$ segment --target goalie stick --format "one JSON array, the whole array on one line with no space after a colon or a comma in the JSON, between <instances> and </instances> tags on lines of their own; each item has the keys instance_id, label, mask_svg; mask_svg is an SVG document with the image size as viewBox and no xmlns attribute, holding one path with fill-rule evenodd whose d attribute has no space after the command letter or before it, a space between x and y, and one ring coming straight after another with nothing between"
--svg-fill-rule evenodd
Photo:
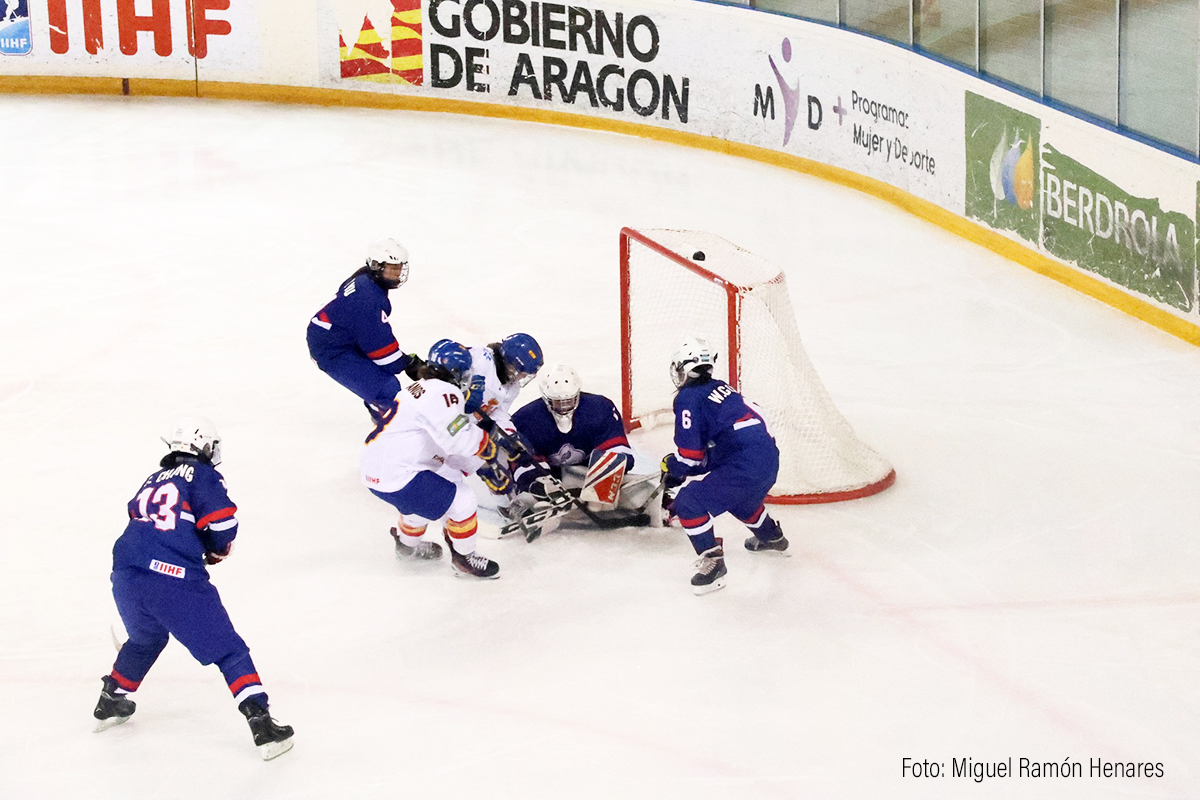
<instances>
[{"instance_id":1,"label":"goalie stick","mask_svg":"<svg viewBox=\"0 0 1200 800\"><path fill-rule=\"evenodd\" d=\"M598 517L581 504L574 490L562 489L564 496L556 503L553 498L550 504L534 506L514 521L506 524L500 529L500 539L518 532L522 533L529 543L540 537L547 522L571 512L577 507L583 508L594 525L605 530L613 530L628 527L643 527L651 525L651 516L644 510L649 506L649 502L637 511L627 515L608 517ZM552 498L561 497L558 492L553 492ZM656 492L651 498L650 503L658 496Z\"/></svg>"},{"instance_id":2,"label":"goalie stick","mask_svg":"<svg viewBox=\"0 0 1200 800\"><path fill-rule=\"evenodd\" d=\"M546 465L533 456L518 435L511 434L493 421L486 412L477 411L475 415L488 424L488 433L497 439L499 444L511 455L524 454L541 476L548 479L554 488L550 494L551 506L535 508L525 514L519 519L502 527L500 534L502 538L519 530L525 534L526 540L531 542L540 536L542 526L550 519L567 513L576 507L597 527L603 529L614 529L633 526L640 527L650 524L649 515L642 509L628 517L601 518L579 499L578 494L566 489ZM536 530L532 529L532 524L537 524Z\"/></svg>"}]
</instances>

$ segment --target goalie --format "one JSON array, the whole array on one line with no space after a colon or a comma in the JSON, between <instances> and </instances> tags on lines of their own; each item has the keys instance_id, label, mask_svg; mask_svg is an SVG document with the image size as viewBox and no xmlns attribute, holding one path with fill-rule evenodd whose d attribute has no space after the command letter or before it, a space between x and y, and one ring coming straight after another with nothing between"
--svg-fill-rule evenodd
<instances>
[{"instance_id":1,"label":"goalie","mask_svg":"<svg viewBox=\"0 0 1200 800\"><path fill-rule=\"evenodd\" d=\"M578 374L571 366L556 364L545 369L538 381L542 399L525 405L512 415L512 421L532 457L519 459L510 465L519 500L528 508L550 500L557 481L568 490L577 490L589 513L609 522L625 519L644 522L643 513L650 512L650 525L661 526L661 503L655 501L661 488L657 473L638 474L634 472L635 458L614 403L602 395L583 392Z\"/></svg>"}]
</instances>

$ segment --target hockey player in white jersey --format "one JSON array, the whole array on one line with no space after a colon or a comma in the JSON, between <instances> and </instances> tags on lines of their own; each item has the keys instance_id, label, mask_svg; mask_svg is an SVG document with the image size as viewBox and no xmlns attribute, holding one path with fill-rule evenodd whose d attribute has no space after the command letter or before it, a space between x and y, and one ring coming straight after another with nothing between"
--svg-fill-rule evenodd
<instances>
[{"instance_id":1,"label":"hockey player in white jersey","mask_svg":"<svg viewBox=\"0 0 1200 800\"><path fill-rule=\"evenodd\" d=\"M457 574L482 578L497 578L499 565L475 552L477 499L465 483L466 476L474 471L494 493L505 493L512 483L505 467L497 462L498 450L491 437L463 413L465 402L461 388L468 379L471 357L464 346L449 340L441 340L430 350L428 362L418 370L417 379L399 393L365 443L360 463L363 482L372 492L400 511L399 528L392 530L397 556L403 559L440 559L441 546L423 538L429 524L441 521L445 539L451 550L451 560Z\"/></svg>"},{"instance_id":2,"label":"hockey player in white jersey","mask_svg":"<svg viewBox=\"0 0 1200 800\"><path fill-rule=\"evenodd\" d=\"M500 341L470 348L472 365L464 386L467 398L466 409L468 413L478 413L484 430L489 430L492 424L498 425L506 434L513 434L515 430L510 411L522 388L530 382L544 363L542 349L534 337L525 333L514 333ZM520 511L510 487L500 492L489 486L497 497L497 511L508 520ZM507 465L507 454L501 451L501 463Z\"/></svg>"},{"instance_id":3,"label":"hockey player in white jersey","mask_svg":"<svg viewBox=\"0 0 1200 800\"><path fill-rule=\"evenodd\" d=\"M481 411L510 433L514 430L510 410L522 388L530 382L544 363L542 349L533 336L523 333L515 333L496 343L470 347L471 362L470 393L473 397L482 383L482 393L478 407L469 407L470 412Z\"/></svg>"}]
</instances>

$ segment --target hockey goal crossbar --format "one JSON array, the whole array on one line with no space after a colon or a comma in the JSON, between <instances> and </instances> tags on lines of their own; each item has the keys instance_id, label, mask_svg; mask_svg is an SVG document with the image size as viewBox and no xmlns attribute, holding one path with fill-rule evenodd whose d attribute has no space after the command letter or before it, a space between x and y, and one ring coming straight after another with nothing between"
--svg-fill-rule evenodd
<instances>
[{"instance_id":1,"label":"hockey goal crossbar","mask_svg":"<svg viewBox=\"0 0 1200 800\"><path fill-rule=\"evenodd\" d=\"M686 231L639 231L625 226L620 233L621 360L622 378L621 418L627 431L638 429L668 410L659 386L651 387L651 411L644 396L648 359L656 365L666 346L675 346L679 341L664 342L662 338L693 335L724 336L722 352L729 385L763 406L780 445L781 460L804 461L812 441L825 437L834 443L820 452L832 451L831 460L840 459L839 448L850 454L842 461L863 469L846 480L844 473L827 485L809 486L806 478L786 479L784 467L768 502L786 504L829 503L870 496L894 485L896 473L884 460L860 442L832 404L801 347L783 271L713 235ZM781 398L763 388L764 359L760 339L775 336L766 346L788 360L788 369L803 379L811 404L820 410L808 433L795 431L792 422L800 416ZM705 295L705 329L672 328L671 304L689 302L675 296L636 299L643 294L659 295L654 283L640 283L633 273L637 268L662 273L670 283L708 284L714 288L695 290ZM763 303L770 299L770 313L779 315L783 333L773 332L774 324L762 325ZM736 269L724 269L731 256L750 265L739 278ZM758 355L758 363L750 363L756 386L744 385L748 357ZM671 269L682 269L691 278L670 278ZM752 321L745 320L745 303L753 304ZM647 344L654 348L657 357L647 359ZM710 247L709 258L715 257L711 269L704 253ZM668 364L664 360L659 374L665 378ZM642 352L640 364L634 350ZM634 258L634 248L643 250Z\"/></svg>"}]
</instances>

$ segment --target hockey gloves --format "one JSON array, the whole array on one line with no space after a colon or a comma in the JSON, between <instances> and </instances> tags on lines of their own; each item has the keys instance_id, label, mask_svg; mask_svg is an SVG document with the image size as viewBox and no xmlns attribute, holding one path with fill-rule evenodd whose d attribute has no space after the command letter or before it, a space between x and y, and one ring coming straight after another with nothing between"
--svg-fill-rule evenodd
<instances>
[{"instance_id":1,"label":"hockey gloves","mask_svg":"<svg viewBox=\"0 0 1200 800\"><path fill-rule=\"evenodd\" d=\"M464 390L465 400L464 411L468 414L473 414L481 408L484 400L485 378L481 375L475 375L471 377L469 384Z\"/></svg>"},{"instance_id":2,"label":"hockey gloves","mask_svg":"<svg viewBox=\"0 0 1200 800\"><path fill-rule=\"evenodd\" d=\"M551 476L537 476L529 484L527 491L531 495L538 501L550 501L552 494L557 494L559 487L556 481Z\"/></svg>"},{"instance_id":3,"label":"hockey gloves","mask_svg":"<svg viewBox=\"0 0 1200 800\"><path fill-rule=\"evenodd\" d=\"M480 467L476 473L483 481L488 488L493 494L500 495L506 494L512 485L511 478L506 468L494 462L489 462Z\"/></svg>"},{"instance_id":4,"label":"hockey gloves","mask_svg":"<svg viewBox=\"0 0 1200 800\"><path fill-rule=\"evenodd\" d=\"M485 463L477 469L476 474L480 477L491 492L499 495L507 493L513 484L507 467L498 461L499 453L495 440L485 433L484 440L478 455Z\"/></svg>"},{"instance_id":5,"label":"hockey gloves","mask_svg":"<svg viewBox=\"0 0 1200 800\"><path fill-rule=\"evenodd\" d=\"M404 374L411 380L416 380L419 369L427 362L415 353L411 353L404 356L405 362L403 369Z\"/></svg>"},{"instance_id":6,"label":"hockey gloves","mask_svg":"<svg viewBox=\"0 0 1200 800\"><path fill-rule=\"evenodd\" d=\"M214 550L209 550L205 552L204 560L206 565L214 565L221 562L231 554L233 547L233 542L230 542L223 552L219 552Z\"/></svg>"},{"instance_id":7,"label":"hockey gloves","mask_svg":"<svg viewBox=\"0 0 1200 800\"><path fill-rule=\"evenodd\" d=\"M660 465L663 476L664 485L668 490L681 486L686 478L691 474L692 468L680 459L673 452L664 457Z\"/></svg>"}]
</instances>

